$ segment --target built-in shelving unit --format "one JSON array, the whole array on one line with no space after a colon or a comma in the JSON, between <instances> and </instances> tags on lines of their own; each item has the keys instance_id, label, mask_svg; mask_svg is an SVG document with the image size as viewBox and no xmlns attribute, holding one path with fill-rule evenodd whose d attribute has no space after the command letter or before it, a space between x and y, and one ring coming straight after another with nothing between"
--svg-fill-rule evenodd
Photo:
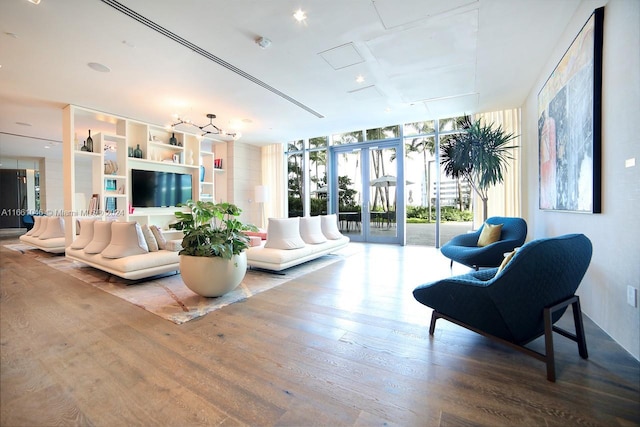
<instances>
[{"instance_id":1,"label":"built-in shelving unit","mask_svg":"<svg viewBox=\"0 0 640 427\"><path fill-rule=\"evenodd\" d=\"M80 107L69 105L64 109L63 122L63 156L65 213L67 220L65 225L67 245L71 243L75 235L76 222L70 219L79 216L93 216L121 221L136 221L142 224L157 225L168 233L180 234L167 228L175 221L175 207L152 208L131 207L131 169L140 169L188 174L192 175L192 199L216 201L216 188L221 170L214 168L216 156L214 152L215 141L201 138L196 135L166 128ZM81 151L82 143L89 134L90 129L93 140L93 152Z\"/></svg>"}]
</instances>

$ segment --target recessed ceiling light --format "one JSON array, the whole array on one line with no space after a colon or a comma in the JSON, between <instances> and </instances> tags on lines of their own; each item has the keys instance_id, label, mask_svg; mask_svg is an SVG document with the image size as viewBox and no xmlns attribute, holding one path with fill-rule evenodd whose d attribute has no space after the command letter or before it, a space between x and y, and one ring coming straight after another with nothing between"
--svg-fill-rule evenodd
<instances>
[{"instance_id":1,"label":"recessed ceiling light","mask_svg":"<svg viewBox=\"0 0 640 427\"><path fill-rule=\"evenodd\" d=\"M12 38L17 39L18 37L19 36L15 33L9 32L5 32L4 34Z\"/></svg>"},{"instance_id":2,"label":"recessed ceiling light","mask_svg":"<svg viewBox=\"0 0 640 427\"><path fill-rule=\"evenodd\" d=\"M131 48L135 48L136 46L135 44L129 41L125 40L123 40L122 43L123 44Z\"/></svg>"},{"instance_id":3,"label":"recessed ceiling light","mask_svg":"<svg viewBox=\"0 0 640 427\"><path fill-rule=\"evenodd\" d=\"M45 145L44 147L45 149L49 149L51 147L49 145Z\"/></svg>"},{"instance_id":4,"label":"recessed ceiling light","mask_svg":"<svg viewBox=\"0 0 640 427\"><path fill-rule=\"evenodd\" d=\"M40 4L40 1L42 0L27 0L31 3L36 5Z\"/></svg>"},{"instance_id":5,"label":"recessed ceiling light","mask_svg":"<svg viewBox=\"0 0 640 427\"><path fill-rule=\"evenodd\" d=\"M87 64L89 67L95 71L100 72L107 73L111 71L110 68L102 64L93 62L91 62Z\"/></svg>"},{"instance_id":6,"label":"recessed ceiling light","mask_svg":"<svg viewBox=\"0 0 640 427\"><path fill-rule=\"evenodd\" d=\"M294 18L299 22L305 21L307 17L305 12L300 9L298 9L293 15Z\"/></svg>"},{"instance_id":7,"label":"recessed ceiling light","mask_svg":"<svg viewBox=\"0 0 640 427\"><path fill-rule=\"evenodd\" d=\"M364 76L360 75L359 74L356 78L356 82L359 83L363 83L365 80Z\"/></svg>"},{"instance_id":8,"label":"recessed ceiling light","mask_svg":"<svg viewBox=\"0 0 640 427\"><path fill-rule=\"evenodd\" d=\"M32 126L32 124L25 122L14 122L18 125L25 126L30 126L28 127Z\"/></svg>"}]
</instances>

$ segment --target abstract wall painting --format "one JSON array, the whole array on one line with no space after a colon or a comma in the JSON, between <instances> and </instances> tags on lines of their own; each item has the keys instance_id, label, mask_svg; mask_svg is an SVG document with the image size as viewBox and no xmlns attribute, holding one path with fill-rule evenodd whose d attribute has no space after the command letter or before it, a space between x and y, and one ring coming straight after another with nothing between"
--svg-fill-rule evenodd
<instances>
[{"instance_id":1,"label":"abstract wall painting","mask_svg":"<svg viewBox=\"0 0 640 427\"><path fill-rule=\"evenodd\" d=\"M603 31L604 11L603 7L595 10L574 40L538 94L539 183L539 209L546 210L591 213L601 213L601 112Z\"/></svg>"}]
</instances>

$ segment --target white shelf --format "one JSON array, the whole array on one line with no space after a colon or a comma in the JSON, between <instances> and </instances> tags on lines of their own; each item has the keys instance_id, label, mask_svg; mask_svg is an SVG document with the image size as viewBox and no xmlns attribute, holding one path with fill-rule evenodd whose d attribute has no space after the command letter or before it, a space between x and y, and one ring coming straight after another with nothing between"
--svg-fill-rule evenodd
<instances>
[{"instance_id":1,"label":"white shelf","mask_svg":"<svg viewBox=\"0 0 640 427\"><path fill-rule=\"evenodd\" d=\"M164 149L178 152L179 151L184 151L184 147L182 146L173 145L158 141L148 141L148 145L152 147L156 147Z\"/></svg>"},{"instance_id":2,"label":"white shelf","mask_svg":"<svg viewBox=\"0 0 640 427\"><path fill-rule=\"evenodd\" d=\"M92 152L76 150L75 152L74 152L77 157L96 158L101 158L102 156L102 154L98 152Z\"/></svg>"},{"instance_id":3,"label":"white shelf","mask_svg":"<svg viewBox=\"0 0 640 427\"><path fill-rule=\"evenodd\" d=\"M194 134L169 130L163 127L80 107L69 105L63 109L63 171L65 199L64 209L74 213L86 210L88 201L95 195L100 202L100 208L105 209L108 200L112 209L125 213L115 220L124 221L134 220L142 224L156 225L172 235L179 236L181 232L167 229L169 225L176 222L175 213L181 209L176 207L158 208L134 208L134 213L128 213L131 202L131 169L140 169L189 174L192 178L192 200L204 200L211 201L218 197L217 186L226 187L226 183L219 183L216 172L222 171L214 168L215 152L220 147L223 153L221 158L225 157L226 147ZM80 135L88 135L90 130L94 143L93 152L80 151L76 145ZM64 225L69 225L66 235L67 245L75 239L75 221L70 220ZM105 162L118 164L114 174L105 174ZM144 158L129 157L130 152L139 147ZM204 182L200 182L200 162L205 169ZM174 136L178 146L168 143ZM110 213L102 211L102 217L108 217ZM173 161L174 156L179 161Z\"/></svg>"}]
</instances>

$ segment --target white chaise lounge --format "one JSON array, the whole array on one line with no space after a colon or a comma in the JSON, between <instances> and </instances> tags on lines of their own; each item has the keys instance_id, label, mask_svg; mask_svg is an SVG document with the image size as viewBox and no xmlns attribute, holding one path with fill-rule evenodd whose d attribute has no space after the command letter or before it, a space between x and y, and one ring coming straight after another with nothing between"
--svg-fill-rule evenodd
<instances>
[{"instance_id":1,"label":"white chaise lounge","mask_svg":"<svg viewBox=\"0 0 640 427\"><path fill-rule=\"evenodd\" d=\"M161 231L156 228L143 226L135 222L80 220L80 234L66 250L64 255L68 258L126 279L137 280L161 274L179 271L179 254L180 246L177 242L164 240Z\"/></svg>"},{"instance_id":2,"label":"white chaise lounge","mask_svg":"<svg viewBox=\"0 0 640 427\"><path fill-rule=\"evenodd\" d=\"M268 226L266 239L258 246L250 247L247 251L247 262L250 267L259 268L274 271L280 271L337 251L347 246L350 240L339 232L337 225L337 219L336 214L310 217L278 219L270 218Z\"/></svg>"},{"instance_id":3,"label":"white chaise lounge","mask_svg":"<svg viewBox=\"0 0 640 427\"><path fill-rule=\"evenodd\" d=\"M19 240L23 243L47 252L54 253L65 253L65 239L64 218L55 216L50 217L44 216L34 216L34 226L25 234L20 236Z\"/></svg>"}]
</instances>

